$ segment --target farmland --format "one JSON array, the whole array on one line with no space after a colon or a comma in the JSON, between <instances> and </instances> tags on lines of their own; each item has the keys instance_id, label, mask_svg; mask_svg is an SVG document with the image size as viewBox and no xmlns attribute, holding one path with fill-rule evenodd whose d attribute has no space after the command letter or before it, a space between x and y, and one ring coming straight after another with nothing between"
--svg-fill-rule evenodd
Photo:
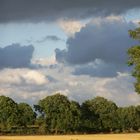
<instances>
[{"instance_id":1,"label":"farmland","mask_svg":"<svg viewBox=\"0 0 140 140\"><path fill-rule=\"evenodd\" d=\"M2 136L1 135L0 140L140 140L140 134L104 134L106 135L102 134L98 134L100 135L66 135L60 136L62 135L58 136L60 135L56 136Z\"/></svg>"}]
</instances>

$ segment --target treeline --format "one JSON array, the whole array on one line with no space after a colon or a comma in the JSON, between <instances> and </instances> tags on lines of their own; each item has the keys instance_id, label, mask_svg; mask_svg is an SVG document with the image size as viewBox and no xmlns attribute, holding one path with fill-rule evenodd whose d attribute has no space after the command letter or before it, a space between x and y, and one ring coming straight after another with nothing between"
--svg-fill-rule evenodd
<instances>
[{"instance_id":1,"label":"treeline","mask_svg":"<svg viewBox=\"0 0 140 140\"><path fill-rule=\"evenodd\" d=\"M140 106L118 107L115 103L106 99L102 97L97 97L93 99L85 101L80 106L78 102L68 100L66 96L58 94L54 95L48 96L37 103L33 108L29 105L25 103L20 103L18 104L10 98L5 96L0 96L0 134L19 134L17 135L23 134L27 135L28 134L69 134L98 133L109 133L132 132L136 132L140 131Z\"/></svg>"}]
</instances>

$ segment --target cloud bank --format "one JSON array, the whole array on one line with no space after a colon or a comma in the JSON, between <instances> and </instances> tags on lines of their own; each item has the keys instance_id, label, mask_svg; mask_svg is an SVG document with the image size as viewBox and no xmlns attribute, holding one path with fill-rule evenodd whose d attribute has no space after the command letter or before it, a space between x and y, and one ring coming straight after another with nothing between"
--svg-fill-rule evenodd
<instances>
[{"instance_id":1,"label":"cloud bank","mask_svg":"<svg viewBox=\"0 0 140 140\"><path fill-rule=\"evenodd\" d=\"M99 76L99 75L112 76L116 75L117 72L122 72L128 69L126 64L127 62L127 49L137 43L129 37L128 30L131 29L135 28L135 24L131 23L127 23L124 19L120 18L109 17L107 18L99 18L89 23L78 32L75 35L75 37L70 37L67 41L67 49L62 50L58 49L56 49L56 60L59 62L75 65L76 65L80 66L76 68L75 74L88 74L92 76Z\"/></svg>"},{"instance_id":2,"label":"cloud bank","mask_svg":"<svg viewBox=\"0 0 140 140\"><path fill-rule=\"evenodd\" d=\"M134 91L133 84L134 80L129 74L125 73L120 73L115 77L111 78L105 77L107 78L92 77L84 75L78 75L80 76L74 75L72 74L73 68L68 66L57 64L57 66L53 68L53 69L49 67L41 69L36 70L32 70L27 68L19 69L5 69L0 71L1 73L5 78L0 77L0 95L3 95L11 97L19 102L27 102L31 104L34 104L38 102L38 100L50 95L60 92L62 94L66 95L70 99L75 100L81 103L86 100L89 99L93 98L97 96L101 96L113 101L117 103L117 105L121 106L134 105L138 105L140 101L140 97Z\"/></svg>"},{"instance_id":3,"label":"cloud bank","mask_svg":"<svg viewBox=\"0 0 140 140\"><path fill-rule=\"evenodd\" d=\"M65 31L68 36L67 44L67 48L63 50L57 48L55 52L56 56L49 59L40 58L39 60L33 60L31 61L34 49L32 45L27 46L23 46L19 44L13 44L0 49L0 72L2 76L0 78L0 95L5 95L13 98L18 101L27 102L34 105L38 100L55 93L60 92L68 97L81 103L96 96L102 96L115 102L121 106L132 105L136 105L140 103L140 98L134 91L133 83L134 79L127 72L129 71L126 64L127 58L127 49L136 43L128 37L128 30L135 28L135 24L126 22L123 18L119 17L121 15L132 9L140 8L140 0L120 0L116 1L110 0L39 0L0 0L0 24L15 23L31 23L52 22L56 22ZM46 41L58 41L62 38L52 35L39 39L37 43L42 43ZM85 25L83 22L88 20L94 17L95 19ZM32 69L29 68L33 65Z\"/></svg>"},{"instance_id":4,"label":"cloud bank","mask_svg":"<svg viewBox=\"0 0 140 140\"><path fill-rule=\"evenodd\" d=\"M0 0L0 21L1 23L12 22L32 22L49 21L53 21L62 18L68 18L75 19L87 18L89 17L98 15L99 16L105 16L113 14L114 15L118 15L124 13L129 10L132 9L136 8L140 8L140 1L138 0L122 0L124 1L119 0L115 1L109 0L103 1L105 0L97 0L99 1L91 0L41 0L35 0L37 1L31 0L27 1L23 0Z\"/></svg>"}]
</instances>

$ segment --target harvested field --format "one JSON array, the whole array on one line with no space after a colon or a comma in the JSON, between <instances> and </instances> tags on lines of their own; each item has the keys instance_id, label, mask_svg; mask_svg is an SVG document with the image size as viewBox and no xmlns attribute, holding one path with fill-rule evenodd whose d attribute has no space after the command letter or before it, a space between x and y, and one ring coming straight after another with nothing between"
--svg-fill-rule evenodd
<instances>
[{"instance_id":1,"label":"harvested field","mask_svg":"<svg viewBox=\"0 0 140 140\"><path fill-rule=\"evenodd\" d=\"M56 136L0 136L0 140L140 140L140 134L108 134L102 135L98 134L100 135L72 135Z\"/></svg>"}]
</instances>

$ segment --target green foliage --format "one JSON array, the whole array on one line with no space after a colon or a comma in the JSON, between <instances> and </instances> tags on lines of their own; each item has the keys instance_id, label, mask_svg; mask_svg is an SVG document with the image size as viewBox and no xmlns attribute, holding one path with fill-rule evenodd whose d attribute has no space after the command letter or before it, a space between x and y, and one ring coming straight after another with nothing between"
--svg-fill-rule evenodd
<instances>
[{"instance_id":1,"label":"green foliage","mask_svg":"<svg viewBox=\"0 0 140 140\"><path fill-rule=\"evenodd\" d=\"M19 125L21 126L25 126L34 124L36 117L36 115L32 108L30 107L31 106L25 103L21 103L19 104L18 104L19 118Z\"/></svg>"},{"instance_id":2,"label":"green foliage","mask_svg":"<svg viewBox=\"0 0 140 140\"><path fill-rule=\"evenodd\" d=\"M95 112L96 111L92 110L91 105L89 102L90 101L86 101L82 104L81 109L82 116L81 121L82 122L81 125L82 130L84 133L86 129L87 134L89 132L97 132L99 128L98 127L98 117L100 116L96 115L95 116Z\"/></svg>"},{"instance_id":3,"label":"green foliage","mask_svg":"<svg viewBox=\"0 0 140 140\"><path fill-rule=\"evenodd\" d=\"M18 108L17 103L14 102L11 98L3 96L0 96L0 128L3 129L10 129L12 125L17 125L18 123L18 118L17 120L18 116Z\"/></svg>"},{"instance_id":4,"label":"green foliage","mask_svg":"<svg viewBox=\"0 0 140 140\"><path fill-rule=\"evenodd\" d=\"M120 129L122 131L126 131L130 130L128 131L134 130L138 130L140 127L140 114L139 110L136 109L139 107L129 106L131 107L119 108L117 111L118 119L117 121L118 125L118 129Z\"/></svg>"},{"instance_id":5,"label":"green foliage","mask_svg":"<svg viewBox=\"0 0 140 140\"><path fill-rule=\"evenodd\" d=\"M136 92L140 94L140 45L135 45L137 46L134 46L128 49L129 60L128 61L128 66L133 66L134 68L132 72L132 75L136 78L135 87ZM130 37L131 37L136 40L140 41L140 28L136 28L135 30L131 30L129 31Z\"/></svg>"},{"instance_id":6,"label":"green foliage","mask_svg":"<svg viewBox=\"0 0 140 140\"><path fill-rule=\"evenodd\" d=\"M50 131L46 128L48 128L47 125L47 124L43 116L40 116L36 118L35 124L39 126L38 133L41 134L45 134L49 132Z\"/></svg>"},{"instance_id":7,"label":"green foliage","mask_svg":"<svg viewBox=\"0 0 140 140\"><path fill-rule=\"evenodd\" d=\"M73 101L71 101L70 104L70 110L69 111L71 120L70 124L71 122L71 131L74 132L79 131L81 122L81 110L80 106L77 102Z\"/></svg>"},{"instance_id":8,"label":"green foliage","mask_svg":"<svg viewBox=\"0 0 140 140\"><path fill-rule=\"evenodd\" d=\"M0 133L7 134L7 133L20 135L27 134L25 135L32 134L56 134L89 133L98 133L103 132L107 133L112 132L138 132L140 129L140 106L119 107L113 102L106 99L102 97L97 97L93 99L88 100L84 102L80 106L77 102L68 100L66 96L59 94L49 96L39 101L39 104L34 106L38 116L36 116L32 108L28 104L24 103L16 104L10 97L0 96Z\"/></svg>"},{"instance_id":9,"label":"green foliage","mask_svg":"<svg viewBox=\"0 0 140 140\"><path fill-rule=\"evenodd\" d=\"M47 123L48 129L52 132L59 133L63 132L63 133L75 130L78 127L79 123L79 119L80 111L78 109L79 106L78 103L72 102L69 101L66 96L60 95L61 94L57 94L55 95L46 97L45 99L39 101L39 106L44 110L45 114L45 119Z\"/></svg>"},{"instance_id":10,"label":"green foliage","mask_svg":"<svg viewBox=\"0 0 140 140\"><path fill-rule=\"evenodd\" d=\"M84 103L83 102L83 107L85 111L87 111L86 113L89 118L87 119L91 121L89 122L92 122L93 128L99 131L109 131L114 128L114 120L113 122L114 115L117 109L117 108L116 104L102 97L97 97L91 100L89 100ZM91 126L91 125L92 124L88 125ZM86 110L85 108L86 106ZM89 113L91 114L88 114Z\"/></svg>"}]
</instances>

